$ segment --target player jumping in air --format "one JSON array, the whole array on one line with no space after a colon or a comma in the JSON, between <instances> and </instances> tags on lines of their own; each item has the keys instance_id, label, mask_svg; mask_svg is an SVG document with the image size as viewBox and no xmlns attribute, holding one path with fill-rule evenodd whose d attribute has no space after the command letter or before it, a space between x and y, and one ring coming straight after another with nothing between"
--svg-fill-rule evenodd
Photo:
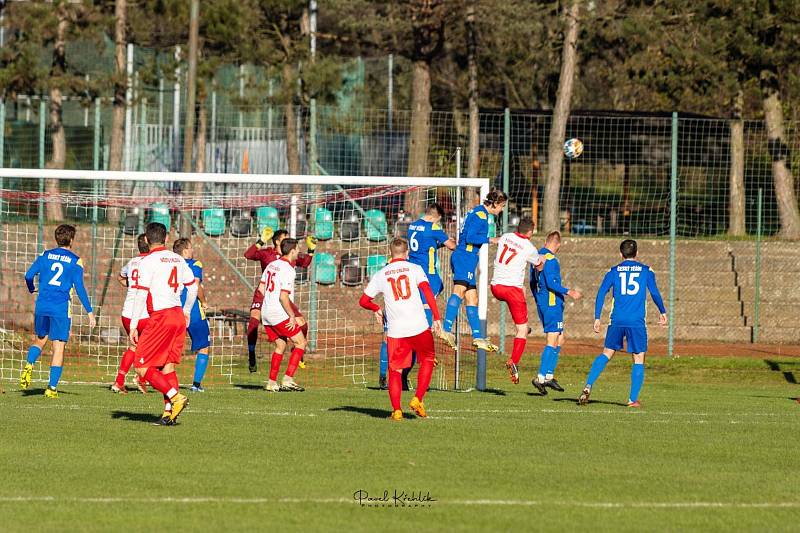
<instances>
[{"instance_id":1,"label":"player jumping in air","mask_svg":"<svg viewBox=\"0 0 800 533\"><path fill-rule=\"evenodd\" d=\"M180 238L173 243L173 252L183 257L191 269L197 282L197 298L191 310L190 322L187 331L191 340L191 351L196 353L194 377L191 392L205 392L202 383L209 361L209 349L211 342L211 337L209 323L205 313L207 305L203 283L203 266L201 262L193 258L193 248L190 240L186 238ZM187 289L183 289L180 302L185 303Z\"/></svg>"},{"instance_id":2,"label":"player jumping in air","mask_svg":"<svg viewBox=\"0 0 800 533\"><path fill-rule=\"evenodd\" d=\"M491 190L482 205L478 205L469 212L464 221L460 233L457 246L451 257L451 265L453 273L453 292L448 301L441 336L452 348L456 348L455 336L452 332L453 325L457 319L462 300L466 299L466 312L473 340L473 346L489 352L497 351L498 348L483 337L478 310L478 300L476 270L479 260L479 249L485 244L497 242L497 238L489 238L489 215L498 216L507 204L507 195L499 190Z\"/></svg>"},{"instance_id":3,"label":"player jumping in air","mask_svg":"<svg viewBox=\"0 0 800 533\"><path fill-rule=\"evenodd\" d=\"M299 255L297 239L283 238L280 245L281 258L268 264L262 275L257 291L261 293L263 304L261 311L261 318L270 341L275 343L275 349L271 357L269 380L266 387L268 392L289 391L305 391L294 380L294 375L303 356L307 345L306 337L307 325L298 323L299 312L293 301L294 297L296 272L295 265ZM293 343L293 347L286 372L279 386L277 382L277 376L289 340Z\"/></svg>"},{"instance_id":4,"label":"player jumping in air","mask_svg":"<svg viewBox=\"0 0 800 533\"><path fill-rule=\"evenodd\" d=\"M534 225L531 219L525 218L520 221L516 232L503 234L498 241L491 288L492 294L499 300L507 303L516 328L516 335L514 340L512 353L506 364L512 383L519 384L519 379L518 365L525 348L528 331L528 315L527 304L523 287L527 264L542 269L544 261L530 240L534 230Z\"/></svg>"},{"instance_id":5,"label":"player jumping in air","mask_svg":"<svg viewBox=\"0 0 800 533\"><path fill-rule=\"evenodd\" d=\"M540 272L532 265L530 273L530 287L535 297L539 317L546 335L546 345L542 353L540 367L537 377L532 380L532 385L538 390L541 395L546 395L548 387L560 392L564 391L554 376L558 361L559 354L564 341L564 320L563 316L565 295L577 300L582 297L581 292L562 286L560 265L556 256L561 245L561 233L555 230L547 235L545 246L538 251L546 260L543 268Z\"/></svg>"},{"instance_id":6,"label":"player jumping in air","mask_svg":"<svg viewBox=\"0 0 800 533\"><path fill-rule=\"evenodd\" d=\"M620 251L623 261L606 274L596 296L594 329L595 333L600 333L602 309L607 291L612 290L613 300L613 307L606 335L602 354L597 356L592 365L584 388L578 400L579 405L588 404L592 387L616 351L623 349L623 341L627 342L627 350L633 357L630 393L628 403L628 407L640 407L639 396L644 380L644 364L647 347L646 306L647 290L660 313L659 324L664 327L667 323L666 309L656 283L655 275L649 267L637 260L637 241L628 239L623 241L620 246Z\"/></svg>"},{"instance_id":7,"label":"player jumping in air","mask_svg":"<svg viewBox=\"0 0 800 533\"><path fill-rule=\"evenodd\" d=\"M371 278L359 302L361 306L374 312L379 322L383 324L384 314L380 307L371 300L382 293L386 310L387 336L389 359L389 392L392 408L391 420L403 421L403 413L401 409L402 382L401 371L411 365L412 352L416 352L420 362L420 367L415 395L408 406L420 417L427 417L423 401L429 386L435 362L434 341L424 312L422 294L432 314L433 330L438 333L441 329L440 316L431 287L422 268L408 261L408 244L404 239L396 238L390 244L391 261Z\"/></svg>"},{"instance_id":8,"label":"player jumping in air","mask_svg":"<svg viewBox=\"0 0 800 533\"><path fill-rule=\"evenodd\" d=\"M245 251L244 257L250 260L260 262L262 273L269 264L280 257L280 242L289 236L287 230L279 230L273 234L273 230L267 226L262 232L258 240ZM249 369L251 373L257 372L256 351L256 346L258 338L258 331L261 324L261 308L263 300L263 294L256 289L253 296L249 321L246 334L248 347ZM305 268L310 267L318 240L312 235L308 235L305 240L308 254L299 254L295 266ZM302 325L306 321L295 307L295 312L298 322ZM273 247L267 247L266 243L272 240Z\"/></svg>"},{"instance_id":9,"label":"player jumping in air","mask_svg":"<svg viewBox=\"0 0 800 533\"><path fill-rule=\"evenodd\" d=\"M27 360L20 377L20 388L25 389L30 388L33 366L40 356L48 338L52 341L53 351L48 385L43 394L50 399L58 397L57 388L62 372L65 345L69 338L71 327L71 294L75 291L88 315L90 328L95 328L96 320L83 281L83 262L71 249L75 233L74 226L62 224L55 229L56 248L44 251L34 262L25 274L26 285L30 293L34 293L36 289L34 280L38 275L39 291L35 305L34 322L35 338L28 351Z\"/></svg>"},{"instance_id":10,"label":"player jumping in air","mask_svg":"<svg viewBox=\"0 0 800 533\"><path fill-rule=\"evenodd\" d=\"M147 380L153 387L164 395L165 409L157 425L173 425L188 403L187 397L179 392L179 385L175 366L179 364L192 308L197 296L197 285L194 273L182 257L165 249L167 231L163 224L152 222L147 225L145 233L151 252L139 263L139 280L130 327L129 341L136 347L135 367L137 374ZM144 313L145 306L149 315L148 325L139 335L138 324ZM181 296L184 287L188 288L185 303L181 305Z\"/></svg>"},{"instance_id":11,"label":"player jumping in air","mask_svg":"<svg viewBox=\"0 0 800 533\"><path fill-rule=\"evenodd\" d=\"M149 247L144 233L137 236L138 256L132 258L122 269L118 278L120 285L127 288L126 296L123 306L121 320L127 338L130 333L130 324L132 316L134 301L139 280L139 263L149 252ZM111 390L116 393L127 394L127 390L125 386L125 378L135 359L135 347L130 344L121 359L115 382L111 386ZM136 384L140 392L147 393L146 382L136 375ZM139 335L146 326L148 316L146 310L138 323Z\"/></svg>"},{"instance_id":12,"label":"player jumping in air","mask_svg":"<svg viewBox=\"0 0 800 533\"><path fill-rule=\"evenodd\" d=\"M437 250L441 247L445 247L452 251L456 246L454 240L448 236L442 227L441 221L444 216L444 209L437 203L432 203L427 208L424 216L409 225L407 238L409 249L408 261L421 267L427 277L432 292L435 298L443 291L443 284L439 271ZM380 387L385 389L388 366L388 352L387 343L385 340L381 345L380 362ZM425 315L429 325L432 326L432 312L427 303L423 300ZM407 381L411 367L403 371L403 380L404 390L408 390Z\"/></svg>"}]
</instances>

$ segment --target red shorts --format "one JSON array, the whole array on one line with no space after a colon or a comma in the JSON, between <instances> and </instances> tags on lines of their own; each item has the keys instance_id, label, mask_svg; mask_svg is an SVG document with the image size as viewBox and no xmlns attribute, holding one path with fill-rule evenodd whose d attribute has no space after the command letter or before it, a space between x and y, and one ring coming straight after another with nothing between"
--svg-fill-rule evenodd
<instances>
[{"instance_id":1,"label":"red shorts","mask_svg":"<svg viewBox=\"0 0 800 533\"><path fill-rule=\"evenodd\" d=\"M177 307L154 312L151 315L147 327L142 332L136 347L135 368L161 367L169 363L179 363L183 348L186 335L186 320L181 308Z\"/></svg>"},{"instance_id":2,"label":"red shorts","mask_svg":"<svg viewBox=\"0 0 800 533\"><path fill-rule=\"evenodd\" d=\"M411 366L412 362L412 351L417 353L417 361L433 361L435 357L434 341L431 331L427 329L416 336L400 338L387 337L388 352L389 360L389 369L393 371L398 371Z\"/></svg>"},{"instance_id":3,"label":"red shorts","mask_svg":"<svg viewBox=\"0 0 800 533\"><path fill-rule=\"evenodd\" d=\"M497 285L491 285L491 291L493 295L497 300L506 302L509 308L513 320L516 325L528 324L528 310L524 292L522 288L502 285Z\"/></svg>"},{"instance_id":4,"label":"red shorts","mask_svg":"<svg viewBox=\"0 0 800 533\"><path fill-rule=\"evenodd\" d=\"M257 289L253 296L251 306L251 310L260 310L263 303L263 296ZM292 307L296 316L302 316L302 314L299 310L297 306L292 301Z\"/></svg>"},{"instance_id":5,"label":"red shorts","mask_svg":"<svg viewBox=\"0 0 800 533\"><path fill-rule=\"evenodd\" d=\"M301 327L296 325L293 329L288 328L289 319L288 319L276 325L270 325L264 324L264 328L270 342L273 342L278 339L287 340L297 335L303 331Z\"/></svg>"},{"instance_id":6,"label":"red shorts","mask_svg":"<svg viewBox=\"0 0 800 533\"><path fill-rule=\"evenodd\" d=\"M126 335L130 336L130 329L131 319L127 317L122 316L121 318L123 326L126 332ZM141 334L144 329L147 325L149 321L149 318L144 318L139 320L137 327L137 331Z\"/></svg>"}]
</instances>

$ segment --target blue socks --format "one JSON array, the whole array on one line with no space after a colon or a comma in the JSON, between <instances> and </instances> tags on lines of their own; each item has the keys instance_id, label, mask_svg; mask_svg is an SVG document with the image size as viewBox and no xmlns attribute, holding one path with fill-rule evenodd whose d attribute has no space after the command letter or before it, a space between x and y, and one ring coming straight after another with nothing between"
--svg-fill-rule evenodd
<instances>
[{"instance_id":1,"label":"blue socks","mask_svg":"<svg viewBox=\"0 0 800 533\"><path fill-rule=\"evenodd\" d=\"M561 347L559 346L553 349L551 347L551 352L550 356L546 370L546 379L552 379L556 369L558 363L558 359L560 354Z\"/></svg>"},{"instance_id":2,"label":"blue socks","mask_svg":"<svg viewBox=\"0 0 800 533\"><path fill-rule=\"evenodd\" d=\"M478 310L478 306L466 306L465 308L468 321L471 331L473 339L483 338L481 331L481 327Z\"/></svg>"},{"instance_id":3,"label":"blue socks","mask_svg":"<svg viewBox=\"0 0 800 533\"><path fill-rule=\"evenodd\" d=\"M605 368L609 360L605 355L601 354L596 357L592 364L586 383L588 387L592 387L593 385Z\"/></svg>"},{"instance_id":4,"label":"blue socks","mask_svg":"<svg viewBox=\"0 0 800 533\"><path fill-rule=\"evenodd\" d=\"M248 345L248 355L254 357L256 354L256 345Z\"/></svg>"},{"instance_id":5,"label":"blue socks","mask_svg":"<svg viewBox=\"0 0 800 533\"><path fill-rule=\"evenodd\" d=\"M209 355L205 353L198 352L196 356L195 369L193 381L193 385L196 387L199 387L203 379L208 366L209 360Z\"/></svg>"},{"instance_id":6,"label":"blue socks","mask_svg":"<svg viewBox=\"0 0 800 533\"><path fill-rule=\"evenodd\" d=\"M36 363L38 359L41 355L42 351L38 346L33 345L29 347L27 358L27 363L32 365Z\"/></svg>"},{"instance_id":7,"label":"blue socks","mask_svg":"<svg viewBox=\"0 0 800 533\"><path fill-rule=\"evenodd\" d=\"M383 341L381 345L380 352L380 366L379 373L380 377L384 378L387 376L388 368L388 346L386 341Z\"/></svg>"},{"instance_id":8,"label":"blue socks","mask_svg":"<svg viewBox=\"0 0 800 533\"><path fill-rule=\"evenodd\" d=\"M50 366L49 387L52 389L56 389L59 381L61 377L63 368L62 366Z\"/></svg>"},{"instance_id":9,"label":"blue socks","mask_svg":"<svg viewBox=\"0 0 800 533\"><path fill-rule=\"evenodd\" d=\"M433 321L433 315L431 309L430 309L426 307L424 310L427 322L428 322L429 327L432 327Z\"/></svg>"},{"instance_id":10,"label":"blue socks","mask_svg":"<svg viewBox=\"0 0 800 533\"><path fill-rule=\"evenodd\" d=\"M542 353L538 375L539 378L544 380L547 375L550 368L555 366L554 359L557 358L556 348L546 345Z\"/></svg>"},{"instance_id":11,"label":"blue socks","mask_svg":"<svg viewBox=\"0 0 800 533\"><path fill-rule=\"evenodd\" d=\"M645 371L644 364L633 364L631 372L631 384L629 400L631 402L637 401L644 381L644 375Z\"/></svg>"},{"instance_id":12,"label":"blue socks","mask_svg":"<svg viewBox=\"0 0 800 533\"><path fill-rule=\"evenodd\" d=\"M463 299L453 293L448 300L445 313L445 318L443 324L444 331L451 333L454 322L456 321L462 300Z\"/></svg>"}]
</instances>

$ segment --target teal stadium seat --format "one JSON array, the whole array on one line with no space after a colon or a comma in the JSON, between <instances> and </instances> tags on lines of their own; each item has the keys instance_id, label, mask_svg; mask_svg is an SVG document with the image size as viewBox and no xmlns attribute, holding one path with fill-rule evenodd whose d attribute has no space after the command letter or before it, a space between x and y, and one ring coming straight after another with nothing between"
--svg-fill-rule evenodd
<instances>
[{"instance_id":1,"label":"teal stadium seat","mask_svg":"<svg viewBox=\"0 0 800 533\"><path fill-rule=\"evenodd\" d=\"M226 227L226 223L224 210L220 208L203 209L202 216L204 231L208 236L220 236L224 234Z\"/></svg>"},{"instance_id":2,"label":"teal stadium seat","mask_svg":"<svg viewBox=\"0 0 800 533\"><path fill-rule=\"evenodd\" d=\"M315 278L317 283L321 285L333 285L336 281L336 270L335 259L332 254L324 252L316 252L314 260Z\"/></svg>"},{"instance_id":3,"label":"teal stadium seat","mask_svg":"<svg viewBox=\"0 0 800 533\"><path fill-rule=\"evenodd\" d=\"M318 240L324 241L332 239L334 235L334 230L333 215L330 210L323 207L317 207L315 217L315 229L314 234Z\"/></svg>"},{"instance_id":4,"label":"teal stadium seat","mask_svg":"<svg viewBox=\"0 0 800 533\"><path fill-rule=\"evenodd\" d=\"M388 228L385 214L381 211L377 209L371 209L365 213L364 222L365 233L368 240L374 242L380 242L387 239Z\"/></svg>"},{"instance_id":5,"label":"teal stadium seat","mask_svg":"<svg viewBox=\"0 0 800 533\"><path fill-rule=\"evenodd\" d=\"M259 235L265 227L270 227L274 232L278 230L280 226L279 215L278 211L276 208L268 206L263 206L256 209L256 218Z\"/></svg>"},{"instance_id":6,"label":"teal stadium seat","mask_svg":"<svg viewBox=\"0 0 800 533\"><path fill-rule=\"evenodd\" d=\"M367 257L367 263L366 270L367 278L369 279L383 268L387 263L387 257L384 255L372 255Z\"/></svg>"},{"instance_id":7,"label":"teal stadium seat","mask_svg":"<svg viewBox=\"0 0 800 533\"><path fill-rule=\"evenodd\" d=\"M153 203L150 209L148 219L147 218L148 223L154 222L163 224L168 232L171 230L171 218L168 206L162 203Z\"/></svg>"}]
</instances>

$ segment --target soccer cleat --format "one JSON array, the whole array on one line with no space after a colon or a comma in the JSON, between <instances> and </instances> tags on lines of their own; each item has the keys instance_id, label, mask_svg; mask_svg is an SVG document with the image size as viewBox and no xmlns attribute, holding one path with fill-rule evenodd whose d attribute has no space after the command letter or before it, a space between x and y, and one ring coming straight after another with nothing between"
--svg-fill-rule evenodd
<instances>
[{"instance_id":1,"label":"soccer cleat","mask_svg":"<svg viewBox=\"0 0 800 533\"><path fill-rule=\"evenodd\" d=\"M302 359L298 364L298 368L303 369L307 368L306 367L306 365L304 361Z\"/></svg>"},{"instance_id":2,"label":"soccer cleat","mask_svg":"<svg viewBox=\"0 0 800 533\"><path fill-rule=\"evenodd\" d=\"M147 386L145 380L141 377L137 376L134 381L136 385L138 390L143 394L147 394L148 392Z\"/></svg>"},{"instance_id":3,"label":"soccer cleat","mask_svg":"<svg viewBox=\"0 0 800 533\"><path fill-rule=\"evenodd\" d=\"M511 381L514 385L519 383L519 373L517 365L512 361L510 360L506 362L506 368L508 369Z\"/></svg>"},{"instance_id":4,"label":"soccer cleat","mask_svg":"<svg viewBox=\"0 0 800 533\"><path fill-rule=\"evenodd\" d=\"M427 414L423 402L414 396L410 402L409 406L416 414L418 416L422 418L426 418Z\"/></svg>"},{"instance_id":5,"label":"soccer cleat","mask_svg":"<svg viewBox=\"0 0 800 533\"><path fill-rule=\"evenodd\" d=\"M267 384L265 386L265 390L268 392L279 392L281 389L280 385L275 381L273 380L269 380Z\"/></svg>"},{"instance_id":6,"label":"soccer cleat","mask_svg":"<svg viewBox=\"0 0 800 533\"><path fill-rule=\"evenodd\" d=\"M127 389L124 384L120 387L119 387L116 383L116 382L111 385L110 390L115 393L120 394L126 394L128 393Z\"/></svg>"},{"instance_id":7,"label":"soccer cleat","mask_svg":"<svg viewBox=\"0 0 800 533\"><path fill-rule=\"evenodd\" d=\"M558 381L554 378L547 380L542 384L546 387L548 387L556 391L560 392L564 392L566 390L557 382Z\"/></svg>"},{"instance_id":8,"label":"soccer cleat","mask_svg":"<svg viewBox=\"0 0 800 533\"><path fill-rule=\"evenodd\" d=\"M546 396L547 394L547 390L544 384L544 382L540 382L538 378L538 376L531 381L532 384L542 396Z\"/></svg>"},{"instance_id":9,"label":"soccer cleat","mask_svg":"<svg viewBox=\"0 0 800 533\"><path fill-rule=\"evenodd\" d=\"M48 386L45 390L44 392L44 396L48 398L58 398L58 393L56 389Z\"/></svg>"},{"instance_id":10,"label":"soccer cleat","mask_svg":"<svg viewBox=\"0 0 800 533\"><path fill-rule=\"evenodd\" d=\"M388 388L388 384L386 376L380 376L379 379L379 386L380 390L387 390Z\"/></svg>"},{"instance_id":11,"label":"soccer cleat","mask_svg":"<svg viewBox=\"0 0 800 533\"><path fill-rule=\"evenodd\" d=\"M454 349L458 348L457 347L455 336L453 333L442 330L439 334L439 338L443 340L450 348Z\"/></svg>"},{"instance_id":12,"label":"soccer cleat","mask_svg":"<svg viewBox=\"0 0 800 533\"><path fill-rule=\"evenodd\" d=\"M640 408L641 406L640 402L638 400L636 401L630 401L627 403L627 407L634 408Z\"/></svg>"},{"instance_id":13,"label":"soccer cleat","mask_svg":"<svg viewBox=\"0 0 800 533\"><path fill-rule=\"evenodd\" d=\"M305 389L297 384L292 378L287 379L287 377L284 377L280 386L280 391L290 391L303 392Z\"/></svg>"},{"instance_id":14,"label":"soccer cleat","mask_svg":"<svg viewBox=\"0 0 800 533\"><path fill-rule=\"evenodd\" d=\"M582 392L578 399L578 405L586 405L589 403L589 399L591 392L591 388L587 387L585 387Z\"/></svg>"},{"instance_id":15,"label":"soccer cleat","mask_svg":"<svg viewBox=\"0 0 800 533\"><path fill-rule=\"evenodd\" d=\"M172 405L172 411L170 415L170 421L175 422L181 413L188 405L188 398L184 395L179 393L174 396L170 401Z\"/></svg>"},{"instance_id":16,"label":"soccer cleat","mask_svg":"<svg viewBox=\"0 0 800 533\"><path fill-rule=\"evenodd\" d=\"M195 386L193 384L190 390L192 392L198 392L202 393L206 391L205 390L202 386Z\"/></svg>"},{"instance_id":17,"label":"soccer cleat","mask_svg":"<svg viewBox=\"0 0 800 533\"><path fill-rule=\"evenodd\" d=\"M32 371L33 367L30 363L26 363L21 373L20 378L20 389L29 389L32 379Z\"/></svg>"},{"instance_id":18,"label":"soccer cleat","mask_svg":"<svg viewBox=\"0 0 800 533\"><path fill-rule=\"evenodd\" d=\"M155 426L172 426L176 423L172 420L170 411L164 411L160 419L152 424Z\"/></svg>"},{"instance_id":19,"label":"soccer cleat","mask_svg":"<svg viewBox=\"0 0 800 533\"><path fill-rule=\"evenodd\" d=\"M498 352L498 347L489 342L487 339L477 338L473 340L472 345L478 349L483 350L487 352Z\"/></svg>"},{"instance_id":20,"label":"soccer cleat","mask_svg":"<svg viewBox=\"0 0 800 533\"><path fill-rule=\"evenodd\" d=\"M393 411L389 418L394 421L402 421L404 417L403 416L403 411L398 409Z\"/></svg>"}]
</instances>

